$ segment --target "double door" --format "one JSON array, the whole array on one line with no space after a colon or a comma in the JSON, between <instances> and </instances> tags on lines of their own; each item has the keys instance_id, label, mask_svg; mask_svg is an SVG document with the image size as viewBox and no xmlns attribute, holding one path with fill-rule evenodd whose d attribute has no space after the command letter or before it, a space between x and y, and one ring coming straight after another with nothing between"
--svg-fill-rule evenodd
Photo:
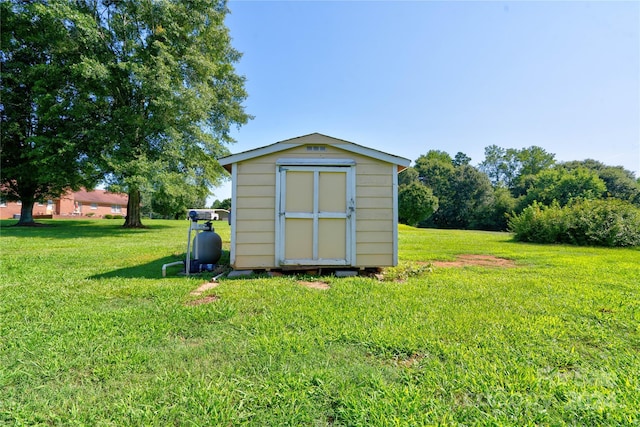
<instances>
[{"instance_id":1,"label":"double door","mask_svg":"<svg viewBox=\"0 0 640 427\"><path fill-rule=\"evenodd\" d=\"M276 257L279 264L283 266L300 265L351 265L354 259L355 209L354 168L350 166L279 166L277 180Z\"/></svg>"}]
</instances>

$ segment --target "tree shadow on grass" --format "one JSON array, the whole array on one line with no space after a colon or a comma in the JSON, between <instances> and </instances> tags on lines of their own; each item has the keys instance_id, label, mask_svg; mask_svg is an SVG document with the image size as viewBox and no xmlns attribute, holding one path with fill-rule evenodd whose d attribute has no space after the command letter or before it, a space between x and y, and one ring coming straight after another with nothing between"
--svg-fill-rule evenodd
<instances>
[{"instance_id":1,"label":"tree shadow on grass","mask_svg":"<svg viewBox=\"0 0 640 427\"><path fill-rule=\"evenodd\" d=\"M2 220L0 223L0 236L4 237L45 238L71 239L92 237L93 238L108 237L124 235L132 235L152 233L156 230L168 228L168 226L160 224L154 224L143 229L123 229L121 220L38 220L43 226L31 227L14 227L17 221L13 220Z\"/></svg>"}]
</instances>

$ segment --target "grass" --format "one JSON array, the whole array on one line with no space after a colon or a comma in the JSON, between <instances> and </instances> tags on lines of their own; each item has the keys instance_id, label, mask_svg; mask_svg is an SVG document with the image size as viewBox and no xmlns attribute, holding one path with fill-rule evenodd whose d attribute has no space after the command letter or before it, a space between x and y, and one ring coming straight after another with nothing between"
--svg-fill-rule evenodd
<instances>
[{"instance_id":1,"label":"grass","mask_svg":"<svg viewBox=\"0 0 640 427\"><path fill-rule=\"evenodd\" d=\"M291 276L221 281L219 286L198 297L189 294L207 279L203 277L180 277L170 268L168 278L161 278L161 265L182 258L186 245L187 221L148 221L149 230L121 230L119 221L49 221L46 228L11 228L12 221L0 222L0 425L80 425L103 426L140 425L365 426L450 425L638 425L640 419L640 250L514 243L509 234L400 227L400 266L394 270L403 281L379 281L374 278L318 278L330 284L330 290L307 289ZM453 260L458 254L487 254L515 260L515 268L466 267L460 268L422 268L433 260ZM186 303L208 295L220 297L212 303L192 306ZM229 226L214 224L228 249Z\"/></svg>"}]
</instances>

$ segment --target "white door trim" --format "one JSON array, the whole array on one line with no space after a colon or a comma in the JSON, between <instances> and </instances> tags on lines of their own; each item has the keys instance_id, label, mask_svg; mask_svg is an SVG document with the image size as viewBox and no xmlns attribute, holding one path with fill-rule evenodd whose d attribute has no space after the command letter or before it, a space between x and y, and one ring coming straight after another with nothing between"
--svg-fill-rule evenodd
<instances>
[{"instance_id":1,"label":"white door trim","mask_svg":"<svg viewBox=\"0 0 640 427\"><path fill-rule=\"evenodd\" d=\"M355 265L355 226L356 222L355 213L356 202L355 197L355 167L353 161L339 162L340 166L331 166L321 160L314 162L305 160L304 165L297 164L291 165L276 165L275 242L275 266L296 265ZM304 218L313 220L312 259L285 259L285 222L286 218ZM320 218L345 218L346 222L345 243L345 259L332 259L318 258L318 224ZM287 171L298 171L313 172L313 212L286 212L286 175ZM346 174L346 212L320 212L318 208L319 204L319 176L320 172L340 172Z\"/></svg>"}]
</instances>

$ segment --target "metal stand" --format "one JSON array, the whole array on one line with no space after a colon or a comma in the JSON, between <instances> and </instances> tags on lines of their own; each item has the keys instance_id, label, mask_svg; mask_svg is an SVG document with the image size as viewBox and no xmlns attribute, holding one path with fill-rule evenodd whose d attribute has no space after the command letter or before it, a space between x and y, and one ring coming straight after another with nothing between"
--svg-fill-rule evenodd
<instances>
[{"instance_id":1,"label":"metal stand","mask_svg":"<svg viewBox=\"0 0 640 427\"><path fill-rule=\"evenodd\" d=\"M196 219L191 218L190 221L190 226L188 232L187 245L186 256L185 273L187 276L190 274L191 264L191 248L192 240L191 235L193 230L197 235L200 231L211 230L211 226L210 222L203 224L198 224ZM196 244L195 249L194 259L199 259L198 248Z\"/></svg>"},{"instance_id":2,"label":"metal stand","mask_svg":"<svg viewBox=\"0 0 640 427\"><path fill-rule=\"evenodd\" d=\"M185 275L189 276L191 268L192 236L192 231L196 233L194 239L200 231L211 231L212 229L211 220L214 219L213 216L212 210L200 209L201 210L195 209L189 212L189 219L190 223L188 232L185 268ZM178 265L183 263L182 260L162 265L162 276L166 278L166 267ZM198 245L196 245L195 250L194 259L199 259L198 249ZM205 224L198 224L198 220L205 220Z\"/></svg>"}]
</instances>

